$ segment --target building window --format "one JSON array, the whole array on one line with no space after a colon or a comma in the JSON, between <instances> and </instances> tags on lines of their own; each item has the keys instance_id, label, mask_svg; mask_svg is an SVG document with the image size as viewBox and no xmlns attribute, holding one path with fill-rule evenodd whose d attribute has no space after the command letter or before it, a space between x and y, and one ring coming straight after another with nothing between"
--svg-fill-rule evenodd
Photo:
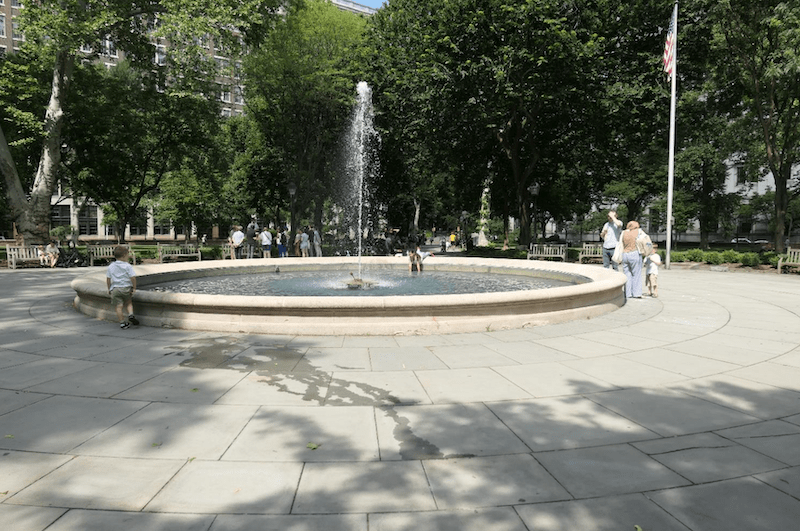
<instances>
[{"instance_id":1,"label":"building window","mask_svg":"<svg viewBox=\"0 0 800 531\"><path fill-rule=\"evenodd\" d=\"M24 40L24 34L20 31L19 27L19 23L16 21L12 20L12 39L15 40L19 41Z\"/></svg>"},{"instance_id":2,"label":"building window","mask_svg":"<svg viewBox=\"0 0 800 531\"><path fill-rule=\"evenodd\" d=\"M156 45L155 59L155 63L160 66L166 65L167 59L167 53L165 45Z\"/></svg>"},{"instance_id":3,"label":"building window","mask_svg":"<svg viewBox=\"0 0 800 531\"><path fill-rule=\"evenodd\" d=\"M735 166L734 169L736 177L736 185L743 185L747 183L746 174L744 166L740 164Z\"/></svg>"},{"instance_id":4,"label":"building window","mask_svg":"<svg viewBox=\"0 0 800 531\"><path fill-rule=\"evenodd\" d=\"M232 113L231 109L227 108L223 108L221 112L222 116L225 117L231 117Z\"/></svg>"},{"instance_id":5,"label":"building window","mask_svg":"<svg viewBox=\"0 0 800 531\"><path fill-rule=\"evenodd\" d=\"M154 235L171 235L171 224L168 222L161 222L165 224L154 224Z\"/></svg>"},{"instance_id":6,"label":"building window","mask_svg":"<svg viewBox=\"0 0 800 531\"><path fill-rule=\"evenodd\" d=\"M4 57L6 54L7 48L4 46L0 46L0 58Z\"/></svg>"},{"instance_id":7,"label":"building window","mask_svg":"<svg viewBox=\"0 0 800 531\"><path fill-rule=\"evenodd\" d=\"M11 0L11 7L19 8L23 7L21 2L19 1L21 0Z\"/></svg>"},{"instance_id":8,"label":"building window","mask_svg":"<svg viewBox=\"0 0 800 531\"><path fill-rule=\"evenodd\" d=\"M242 87L237 85L238 86L234 86L234 103L238 104L239 105L244 105L243 89Z\"/></svg>"},{"instance_id":9,"label":"building window","mask_svg":"<svg viewBox=\"0 0 800 531\"><path fill-rule=\"evenodd\" d=\"M87 205L80 211L78 221L80 235L98 235L98 207L94 205Z\"/></svg>"},{"instance_id":10,"label":"building window","mask_svg":"<svg viewBox=\"0 0 800 531\"><path fill-rule=\"evenodd\" d=\"M5 14L0 14L0 38L6 38L6 32L5 21L6 19Z\"/></svg>"},{"instance_id":11,"label":"building window","mask_svg":"<svg viewBox=\"0 0 800 531\"><path fill-rule=\"evenodd\" d=\"M114 42L107 38L105 38L101 43L101 55L112 57L118 57L118 53Z\"/></svg>"},{"instance_id":12,"label":"building window","mask_svg":"<svg viewBox=\"0 0 800 531\"><path fill-rule=\"evenodd\" d=\"M71 221L71 210L69 205L53 205L51 212L51 223L53 227L62 226L69 226Z\"/></svg>"},{"instance_id":13,"label":"building window","mask_svg":"<svg viewBox=\"0 0 800 531\"><path fill-rule=\"evenodd\" d=\"M224 102L229 103L231 102L231 95L230 88L224 85L220 87L220 100Z\"/></svg>"}]
</instances>

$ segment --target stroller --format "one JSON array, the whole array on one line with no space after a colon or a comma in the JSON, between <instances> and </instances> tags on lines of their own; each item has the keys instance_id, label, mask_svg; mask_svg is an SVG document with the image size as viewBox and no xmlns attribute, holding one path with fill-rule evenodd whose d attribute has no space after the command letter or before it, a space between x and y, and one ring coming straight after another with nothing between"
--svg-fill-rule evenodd
<instances>
[{"instance_id":1,"label":"stroller","mask_svg":"<svg viewBox=\"0 0 800 531\"><path fill-rule=\"evenodd\" d=\"M71 268L70 267L86 267L86 260L80 253L75 246L74 242L70 241L67 248L59 248L59 257L55 267Z\"/></svg>"}]
</instances>

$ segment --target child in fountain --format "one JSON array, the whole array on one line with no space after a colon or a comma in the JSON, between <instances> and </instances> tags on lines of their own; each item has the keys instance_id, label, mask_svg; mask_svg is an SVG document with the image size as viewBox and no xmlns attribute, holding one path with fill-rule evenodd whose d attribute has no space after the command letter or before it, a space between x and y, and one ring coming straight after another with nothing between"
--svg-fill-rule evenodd
<instances>
[{"instance_id":1,"label":"child in fountain","mask_svg":"<svg viewBox=\"0 0 800 531\"><path fill-rule=\"evenodd\" d=\"M417 272L422 272L422 263L424 259L430 256L434 256L432 253L421 251L420 247L416 245L416 251L409 251L409 272L412 272L415 265Z\"/></svg>"},{"instance_id":2,"label":"child in fountain","mask_svg":"<svg viewBox=\"0 0 800 531\"><path fill-rule=\"evenodd\" d=\"M120 328L125 329L129 328L131 324L136 325L140 324L133 314L132 296L136 289L136 275L134 269L128 262L128 249L123 246L117 246L114 250L115 261L110 263L107 270L107 283L108 291L111 296L111 302L115 309L118 320L120 323ZM128 317L124 318L123 309L127 310Z\"/></svg>"}]
</instances>

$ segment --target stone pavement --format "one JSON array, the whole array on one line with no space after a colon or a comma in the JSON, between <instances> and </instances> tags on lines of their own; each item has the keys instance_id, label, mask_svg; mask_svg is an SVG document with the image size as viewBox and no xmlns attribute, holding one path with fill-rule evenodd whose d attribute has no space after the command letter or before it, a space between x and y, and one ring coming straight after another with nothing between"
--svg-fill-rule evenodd
<instances>
[{"instance_id":1,"label":"stone pavement","mask_svg":"<svg viewBox=\"0 0 800 531\"><path fill-rule=\"evenodd\" d=\"M11 531L119 530L166 531L298 530L619 531L641 526L644 531L797 529L800 518L800 276L670 270L661 272L661 298L634 300L618 311L596 319L528 329L457 335L370 337L292 337L280 335L231 335L136 327L126 330L73 312L69 280L87 270L22 270L0 272L0 529Z\"/></svg>"}]
</instances>

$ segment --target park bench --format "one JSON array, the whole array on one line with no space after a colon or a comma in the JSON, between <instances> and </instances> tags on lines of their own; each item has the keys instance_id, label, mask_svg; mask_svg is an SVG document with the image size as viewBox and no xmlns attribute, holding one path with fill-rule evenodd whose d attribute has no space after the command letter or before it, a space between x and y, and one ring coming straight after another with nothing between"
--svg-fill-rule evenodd
<instances>
[{"instance_id":1,"label":"park bench","mask_svg":"<svg viewBox=\"0 0 800 531\"><path fill-rule=\"evenodd\" d=\"M114 258L114 249L119 245L113 244L115 245L87 245L87 252L89 256L90 266L94 266L94 259L110 259ZM129 255L133 262L133 265L136 265L136 258L133 249L128 245L121 245L128 249Z\"/></svg>"},{"instance_id":2,"label":"park bench","mask_svg":"<svg viewBox=\"0 0 800 531\"><path fill-rule=\"evenodd\" d=\"M18 263L27 262L40 262L40 259L38 251L38 246L6 246L7 253L8 267L11 269L16 269Z\"/></svg>"},{"instance_id":3,"label":"park bench","mask_svg":"<svg viewBox=\"0 0 800 531\"><path fill-rule=\"evenodd\" d=\"M565 262L567 261L567 246L563 244L559 244L555 245L551 244L534 244L532 243L529 248L527 255L527 259L560 259Z\"/></svg>"},{"instance_id":4,"label":"park bench","mask_svg":"<svg viewBox=\"0 0 800 531\"><path fill-rule=\"evenodd\" d=\"M584 243L581 251L579 254L579 258L578 262L582 264L584 260L591 261L598 260L602 261L603 257L603 246L600 244Z\"/></svg>"},{"instance_id":5,"label":"park bench","mask_svg":"<svg viewBox=\"0 0 800 531\"><path fill-rule=\"evenodd\" d=\"M787 250L787 257L779 259L777 267L778 273L780 275L782 267L786 266L795 267L800 267L800 248L793 249L790 246Z\"/></svg>"},{"instance_id":6,"label":"park bench","mask_svg":"<svg viewBox=\"0 0 800 531\"><path fill-rule=\"evenodd\" d=\"M159 263L163 263L166 258L197 258L200 262L202 258L200 249L197 245L188 243L184 244L175 244L171 245L159 243L157 247L158 257Z\"/></svg>"}]
</instances>

